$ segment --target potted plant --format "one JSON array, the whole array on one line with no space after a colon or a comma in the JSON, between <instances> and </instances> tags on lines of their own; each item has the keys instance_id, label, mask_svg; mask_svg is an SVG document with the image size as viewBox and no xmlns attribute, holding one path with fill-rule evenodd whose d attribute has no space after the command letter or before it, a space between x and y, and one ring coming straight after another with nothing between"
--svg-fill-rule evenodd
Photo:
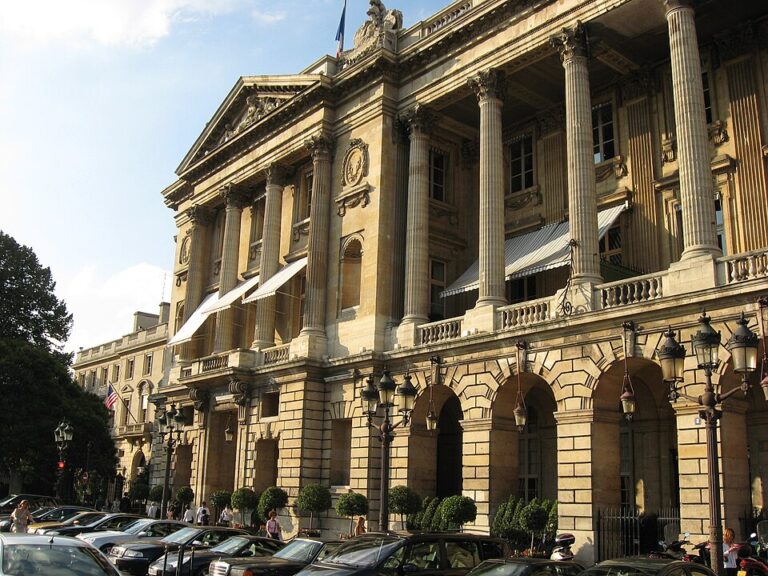
<instances>
[{"instance_id":1,"label":"potted plant","mask_svg":"<svg viewBox=\"0 0 768 576\"><path fill-rule=\"evenodd\" d=\"M461 528L465 523L474 521L476 519L477 511L476 505L473 499L469 497L460 495L455 495L445 498L441 504L441 515L442 525L448 528Z\"/></svg>"},{"instance_id":2,"label":"potted plant","mask_svg":"<svg viewBox=\"0 0 768 576\"><path fill-rule=\"evenodd\" d=\"M288 501L288 494L282 489L276 486L273 486L266 489L259 498L258 509L260 521L266 521L271 510L277 511L281 508L285 507Z\"/></svg>"},{"instance_id":3,"label":"potted plant","mask_svg":"<svg viewBox=\"0 0 768 576\"><path fill-rule=\"evenodd\" d=\"M407 486L399 485L390 489L389 494L389 502L390 510L394 513L400 514L401 518L401 525L402 529L406 529L405 520L405 516L417 513L421 508L421 500L418 494L413 490Z\"/></svg>"},{"instance_id":4,"label":"potted plant","mask_svg":"<svg viewBox=\"0 0 768 576\"><path fill-rule=\"evenodd\" d=\"M353 525L354 517L368 514L369 507L367 498L361 494L353 492L340 495L336 505L336 511L339 516L350 518L350 535L353 534Z\"/></svg>"},{"instance_id":5,"label":"potted plant","mask_svg":"<svg viewBox=\"0 0 768 576\"><path fill-rule=\"evenodd\" d=\"M240 513L241 524L244 524L245 511L257 509L256 508L259 502L259 497L257 493L251 489L246 487L241 487L233 492L231 496L231 506ZM252 524L250 521L248 525Z\"/></svg>"},{"instance_id":6,"label":"potted plant","mask_svg":"<svg viewBox=\"0 0 768 576\"><path fill-rule=\"evenodd\" d=\"M232 492L221 489L223 490L218 490L213 493L210 498L214 511L214 518L219 519L221 511L228 506L230 506L231 502Z\"/></svg>"},{"instance_id":7,"label":"potted plant","mask_svg":"<svg viewBox=\"0 0 768 576\"><path fill-rule=\"evenodd\" d=\"M310 519L309 530L305 530L304 533L309 536L320 536L320 531L313 530L313 517L315 513L322 513L332 507L332 501L330 491L328 488L319 484L308 484L301 489L296 502L297 508L310 513Z\"/></svg>"}]
</instances>

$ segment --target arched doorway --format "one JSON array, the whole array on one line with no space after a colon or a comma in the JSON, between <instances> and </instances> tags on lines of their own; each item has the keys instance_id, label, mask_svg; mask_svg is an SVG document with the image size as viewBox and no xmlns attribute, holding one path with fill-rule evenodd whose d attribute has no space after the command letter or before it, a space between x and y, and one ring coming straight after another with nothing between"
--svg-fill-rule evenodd
<instances>
[{"instance_id":1,"label":"arched doorway","mask_svg":"<svg viewBox=\"0 0 768 576\"><path fill-rule=\"evenodd\" d=\"M210 494L218 490L224 489L230 491L235 489L235 476L238 428L236 424L237 413L233 411L226 411L222 412L210 412L210 421L207 438L208 448L205 484L205 494ZM234 433L231 440L226 439L225 431L228 427Z\"/></svg>"},{"instance_id":2,"label":"arched doorway","mask_svg":"<svg viewBox=\"0 0 768 576\"><path fill-rule=\"evenodd\" d=\"M462 430L460 422L463 418L459 399L454 395L447 399L439 413L438 422L436 455L437 461L437 473L435 481L435 495L441 498L462 493Z\"/></svg>"}]
</instances>

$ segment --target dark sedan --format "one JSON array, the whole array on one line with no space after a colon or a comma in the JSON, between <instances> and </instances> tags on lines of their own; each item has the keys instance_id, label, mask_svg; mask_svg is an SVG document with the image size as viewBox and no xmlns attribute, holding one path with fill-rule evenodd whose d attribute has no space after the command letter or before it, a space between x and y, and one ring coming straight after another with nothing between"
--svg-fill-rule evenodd
<instances>
[{"instance_id":1,"label":"dark sedan","mask_svg":"<svg viewBox=\"0 0 768 576\"><path fill-rule=\"evenodd\" d=\"M714 574L709 568L697 563L663 559L637 558L633 557L603 561L582 572L580 576L713 576Z\"/></svg>"},{"instance_id":2,"label":"dark sedan","mask_svg":"<svg viewBox=\"0 0 768 576\"><path fill-rule=\"evenodd\" d=\"M42 533L48 535L58 535L75 536L79 534L100 531L121 530L128 525L143 517L135 514L121 513L111 513L96 519L92 523L56 527L47 529Z\"/></svg>"},{"instance_id":3,"label":"dark sedan","mask_svg":"<svg viewBox=\"0 0 768 576\"><path fill-rule=\"evenodd\" d=\"M469 572L467 576L576 576L585 569L576 561L562 561L539 558L519 557L521 558L507 558L486 560Z\"/></svg>"},{"instance_id":4,"label":"dark sedan","mask_svg":"<svg viewBox=\"0 0 768 576\"><path fill-rule=\"evenodd\" d=\"M333 551L342 543L337 540L325 540L309 538L297 538L270 557L256 558L235 558L218 560L211 563L209 569L210 576L242 576L247 573L253 576L261 574L272 576L292 576L309 564L315 561L320 560Z\"/></svg>"},{"instance_id":5,"label":"dark sedan","mask_svg":"<svg viewBox=\"0 0 768 576\"><path fill-rule=\"evenodd\" d=\"M213 548L200 550L194 550L190 549L167 554L160 557L151 565L148 572L149 576L173 576L177 574L177 567L181 555L181 576L201 576L207 574L210 563L214 560L224 558L252 558L269 557L285 546L284 542L260 536L239 535L229 538Z\"/></svg>"},{"instance_id":6,"label":"dark sedan","mask_svg":"<svg viewBox=\"0 0 768 576\"><path fill-rule=\"evenodd\" d=\"M162 539L147 538L140 540L123 542L112 547L109 553L109 559L122 572L139 576L144 576L147 572L149 565L165 553L177 551L181 546L187 547L204 548L215 546L230 537L239 534L248 534L243 530L222 527L203 526L184 528Z\"/></svg>"}]
</instances>

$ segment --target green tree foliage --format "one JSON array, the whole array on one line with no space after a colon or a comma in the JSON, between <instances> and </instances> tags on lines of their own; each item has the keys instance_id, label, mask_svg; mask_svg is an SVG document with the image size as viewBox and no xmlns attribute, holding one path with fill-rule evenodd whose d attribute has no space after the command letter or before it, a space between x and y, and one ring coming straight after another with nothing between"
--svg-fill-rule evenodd
<instances>
[{"instance_id":1,"label":"green tree foliage","mask_svg":"<svg viewBox=\"0 0 768 576\"><path fill-rule=\"evenodd\" d=\"M532 546L532 534L540 535L542 541L554 539L557 529L557 500L545 500L541 502L535 499L528 504L521 498L510 496L508 500L500 505L492 523L492 534L507 539L514 550L519 552Z\"/></svg>"},{"instance_id":2,"label":"green tree foliage","mask_svg":"<svg viewBox=\"0 0 768 576\"><path fill-rule=\"evenodd\" d=\"M271 510L278 510L286 506L288 501L288 494L282 489L276 486L273 486L266 489L260 496L258 506L258 511L260 519L264 520L268 520L268 515Z\"/></svg>"},{"instance_id":3,"label":"green tree foliage","mask_svg":"<svg viewBox=\"0 0 768 576\"><path fill-rule=\"evenodd\" d=\"M369 504L367 498L361 494L353 492L340 495L336 505L336 511L339 516L350 518L350 534L352 534L352 523L355 516L362 516L367 514L369 510Z\"/></svg>"},{"instance_id":4,"label":"green tree foliage","mask_svg":"<svg viewBox=\"0 0 768 576\"><path fill-rule=\"evenodd\" d=\"M520 519L521 527L529 533L531 537L531 542L530 549L533 553L534 547L534 538L536 534L542 534L545 530L549 516L548 510L541 505L535 497L523 510Z\"/></svg>"},{"instance_id":5,"label":"green tree foliage","mask_svg":"<svg viewBox=\"0 0 768 576\"><path fill-rule=\"evenodd\" d=\"M158 503L162 501L163 493L163 485L156 485L151 487L149 491L148 498L151 501L158 502Z\"/></svg>"},{"instance_id":6,"label":"green tree foliage","mask_svg":"<svg viewBox=\"0 0 768 576\"><path fill-rule=\"evenodd\" d=\"M251 489L246 487L242 487L233 492L231 498L231 503L234 509L242 511L243 510L251 510L257 507L259 500L259 495Z\"/></svg>"},{"instance_id":7,"label":"green tree foliage","mask_svg":"<svg viewBox=\"0 0 768 576\"><path fill-rule=\"evenodd\" d=\"M213 506L213 514L215 519L218 519L221 512L224 508L231 505L232 492L224 489L215 491L211 496L210 499Z\"/></svg>"},{"instance_id":8,"label":"green tree foliage","mask_svg":"<svg viewBox=\"0 0 768 576\"><path fill-rule=\"evenodd\" d=\"M500 504L497 510L492 523L491 528L491 536L499 537L501 533L503 525L503 520L508 506L508 502L506 501Z\"/></svg>"},{"instance_id":9,"label":"green tree foliage","mask_svg":"<svg viewBox=\"0 0 768 576\"><path fill-rule=\"evenodd\" d=\"M55 286L50 269L42 267L32 249L19 244L10 236L0 231L0 339L25 342L47 352L59 351L69 335L72 324L72 315L67 311L65 303L54 295Z\"/></svg>"},{"instance_id":10,"label":"green tree foliage","mask_svg":"<svg viewBox=\"0 0 768 576\"><path fill-rule=\"evenodd\" d=\"M190 486L184 486L177 489L175 497L175 500L184 505L191 504L194 499L194 493Z\"/></svg>"},{"instance_id":11,"label":"green tree foliage","mask_svg":"<svg viewBox=\"0 0 768 576\"><path fill-rule=\"evenodd\" d=\"M129 492L129 496L132 501L141 501L146 500L149 495L150 490L148 485L140 482L136 482L131 485Z\"/></svg>"},{"instance_id":12,"label":"green tree foliage","mask_svg":"<svg viewBox=\"0 0 768 576\"><path fill-rule=\"evenodd\" d=\"M432 529L433 520L441 501L439 497L434 497L427 502L425 501L426 506L419 526L416 527L421 530L428 531Z\"/></svg>"},{"instance_id":13,"label":"green tree foliage","mask_svg":"<svg viewBox=\"0 0 768 576\"><path fill-rule=\"evenodd\" d=\"M403 485L391 487L389 494L389 503L390 509L393 513L400 514L402 527L405 528L405 516L417 513L421 507L421 500L419 496L415 491L408 487Z\"/></svg>"},{"instance_id":14,"label":"green tree foliage","mask_svg":"<svg viewBox=\"0 0 768 576\"><path fill-rule=\"evenodd\" d=\"M307 484L300 491L296 503L299 510L310 512L310 524L309 529L312 530L313 526L313 517L315 513L321 513L326 511L332 507L332 500L330 490L326 487L319 484Z\"/></svg>"}]
</instances>

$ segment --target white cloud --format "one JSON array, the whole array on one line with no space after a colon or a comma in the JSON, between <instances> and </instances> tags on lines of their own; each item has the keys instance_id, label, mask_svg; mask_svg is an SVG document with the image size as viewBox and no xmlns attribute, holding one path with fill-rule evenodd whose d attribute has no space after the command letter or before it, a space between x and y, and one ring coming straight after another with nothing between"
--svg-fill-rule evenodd
<instances>
[{"instance_id":1,"label":"white cloud","mask_svg":"<svg viewBox=\"0 0 768 576\"><path fill-rule=\"evenodd\" d=\"M0 35L31 43L59 43L148 46L168 35L174 22L195 19L200 16L221 14L233 11L247 0L67 0L26 0L6 2L3 8L3 16L0 20Z\"/></svg>"},{"instance_id":2,"label":"white cloud","mask_svg":"<svg viewBox=\"0 0 768 576\"><path fill-rule=\"evenodd\" d=\"M251 13L253 20L259 24L264 25L270 25L284 20L287 18L287 14L284 12L270 12L259 10L253 10Z\"/></svg>"},{"instance_id":3,"label":"white cloud","mask_svg":"<svg viewBox=\"0 0 768 576\"><path fill-rule=\"evenodd\" d=\"M68 310L74 315L74 326L65 350L73 351L80 347L87 348L117 339L131 332L133 327L133 314L137 311L157 313L161 301L170 301L171 283L171 274L156 266L142 263L127 268L107 277L102 276L95 266L87 266L81 269L70 279L59 286L58 295L65 300Z\"/></svg>"}]
</instances>

